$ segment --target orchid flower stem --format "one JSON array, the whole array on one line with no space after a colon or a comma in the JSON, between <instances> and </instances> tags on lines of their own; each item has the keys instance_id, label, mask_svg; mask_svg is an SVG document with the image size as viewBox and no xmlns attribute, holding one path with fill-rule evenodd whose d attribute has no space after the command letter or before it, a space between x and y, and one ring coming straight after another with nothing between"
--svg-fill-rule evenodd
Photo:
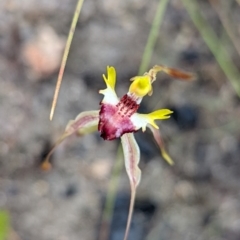
<instances>
[{"instance_id":1,"label":"orchid flower stem","mask_svg":"<svg viewBox=\"0 0 240 240\"><path fill-rule=\"evenodd\" d=\"M131 226L132 218L134 207L135 202L136 190L136 186L135 188L132 184L131 187L131 197L130 202L128 215L128 219L126 228L125 233L124 240L127 240L129 233L130 228Z\"/></svg>"},{"instance_id":2,"label":"orchid flower stem","mask_svg":"<svg viewBox=\"0 0 240 240\"><path fill-rule=\"evenodd\" d=\"M124 166L123 155L121 144L119 144L117 152L116 160L113 166L112 175L110 179L107 195L101 223L100 231L99 236L99 240L102 240L109 239L109 235L111 222L113 214L114 205L117 193L118 186L121 174L122 171Z\"/></svg>"},{"instance_id":3,"label":"orchid flower stem","mask_svg":"<svg viewBox=\"0 0 240 240\"><path fill-rule=\"evenodd\" d=\"M218 38L213 30L202 15L200 11L200 9L196 0L182 0L182 1L192 20L196 27L200 33L203 39L214 56L216 60L229 80L237 94L240 98L240 86L239 82L240 74L237 68L231 59L222 45L220 47L220 42ZM218 51L221 47L222 51Z\"/></svg>"},{"instance_id":4,"label":"orchid flower stem","mask_svg":"<svg viewBox=\"0 0 240 240\"><path fill-rule=\"evenodd\" d=\"M145 47L142 59L139 70L138 75L142 75L147 69L149 66L149 65L156 41L159 33L159 29L169 0L159 0L159 3L157 9L151 28L150 33L149 32L147 43Z\"/></svg>"},{"instance_id":5,"label":"orchid flower stem","mask_svg":"<svg viewBox=\"0 0 240 240\"><path fill-rule=\"evenodd\" d=\"M58 76L58 78L57 82L53 99L52 104L50 115L50 120L52 120L56 106L59 93L63 76L64 71L66 64L70 48L74 34L75 30L82 7L84 0L78 0L77 6L76 6L71 26L69 32L66 44L64 51L64 53L61 64Z\"/></svg>"}]
</instances>

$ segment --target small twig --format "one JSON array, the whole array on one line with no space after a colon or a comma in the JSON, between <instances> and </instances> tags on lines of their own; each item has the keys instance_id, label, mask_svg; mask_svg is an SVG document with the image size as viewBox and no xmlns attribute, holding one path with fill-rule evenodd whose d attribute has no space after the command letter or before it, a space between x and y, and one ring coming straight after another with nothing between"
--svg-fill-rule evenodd
<instances>
[{"instance_id":1,"label":"small twig","mask_svg":"<svg viewBox=\"0 0 240 240\"><path fill-rule=\"evenodd\" d=\"M58 76L58 78L56 86L51 108L50 115L50 120L52 120L56 106L59 93L62 80L68 56L68 55L72 41L74 34L76 26L84 0L78 0L78 2L75 11L72 21L71 27L70 28L68 37L65 48L64 53L62 60L61 65Z\"/></svg>"}]
</instances>

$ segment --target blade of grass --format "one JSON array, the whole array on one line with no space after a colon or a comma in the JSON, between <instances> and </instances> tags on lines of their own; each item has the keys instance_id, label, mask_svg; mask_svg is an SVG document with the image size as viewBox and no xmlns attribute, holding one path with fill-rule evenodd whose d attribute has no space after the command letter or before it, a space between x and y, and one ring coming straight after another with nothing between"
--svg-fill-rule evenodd
<instances>
[{"instance_id":1,"label":"blade of grass","mask_svg":"<svg viewBox=\"0 0 240 240\"><path fill-rule=\"evenodd\" d=\"M9 234L10 230L10 217L8 211L0 209L0 240L6 240Z\"/></svg>"},{"instance_id":2,"label":"blade of grass","mask_svg":"<svg viewBox=\"0 0 240 240\"><path fill-rule=\"evenodd\" d=\"M203 39L214 56L223 71L229 80L237 94L240 98L240 81L239 83L240 76L239 72L237 68L224 49L217 36L213 30L205 19L200 12L200 8L196 0L182 0L182 1L192 20L195 25L200 33ZM219 51L220 46L222 49L222 51Z\"/></svg>"},{"instance_id":3,"label":"blade of grass","mask_svg":"<svg viewBox=\"0 0 240 240\"><path fill-rule=\"evenodd\" d=\"M65 48L64 53L62 60L61 65L58 76L58 78L56 86L51 108L50 115L50 120L52 120L56 106L59 93L62 80L69 52L72 41L74 34L76 26L84 0L78 0L78 2L76 6L74 14L69 32L68 37Z\"/></svg>"},{"instance_id":4,"label":"blade of grass","mask_svg":"<svg viewBox=\"0 0 240 240\"><path fill-rule=\"evenodd\" d=\"M219 7L220 4L218 0L209 0L209 1L211 5L215 10L218 15L219 18L224 28L232 42L240 57L240 46L238 37L236 36L234 32L235 32L234 29L232 29L233 24L230 22L227 12L226 8L229 8L230 7L226 5L229 5L230 1L226 1L225 3L226 7L222 6Z\"/></svg>"},{"instance_id":5,"label":"blade of grass","mask_svg":"<svg viewBox=\"0 0 240 240\"><path fill-rule=\"evenodd\" d=\"M169 0L160 0L158 5L157 9L151 28L146 45L144 51L138 74L138 75L142 75L147 69L149 66L150 61L156 42L159 33L159 29Z\"/></svg>"}]
</instances>

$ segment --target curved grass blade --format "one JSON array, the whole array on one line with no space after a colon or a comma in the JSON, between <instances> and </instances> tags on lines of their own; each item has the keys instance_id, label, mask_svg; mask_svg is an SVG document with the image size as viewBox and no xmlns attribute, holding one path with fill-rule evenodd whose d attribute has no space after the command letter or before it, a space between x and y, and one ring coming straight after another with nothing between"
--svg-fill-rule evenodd
<instances>
[{"instance_id":1,"label":"curved grass blade","mask_svg":"<svg viewBox=\"0 0 240 240\"><path fill-rule=\"evenodd\" d=\"M202 37L208 47L214 56L216 60L225 74L229 80L232 86L236 92L239 97L240 97L240 85L239 81L240 77L240 74L237 68L225 50L217 36L214 31L207 22L200 12L200 8L196 0L182 0L182 1L192 20ZM223 49L220 52L219 49Z\"/></svg>"},{"instance_id":2,"label":"curved grass blade","mask_svg":"<svg viewBox=\"0 0 240 240\"><path fill-rule=\"evenodd\" d=\"M237 51L239 56L240 56L240 49L239 38L237 34L235 33L238 31L234 31L233 26L234 26L232 22L230 20L228 16L231 12L231 9L229 5L231 4L231 1L226 1L222 4L221 5L220 1L213 0L209 0L209 1L211 5L215 10L218 15L219 19L221 22L223 26L223 27L231 41Z\"/></svg>"},{"instance_id":3,"label":"curved grass blade","mask_svg":"<svg viewBox=\"0 0 240 240\"><path fill-rule=\"evenodd\" d=\"M151 28L148 38L147 43L145 47L142 59L139 70L138 75L142 75L147 69L149 65L153 50L159 33L159 30L164 14L169 0L160 0L158 5L157 9Z\"/></svg>"}]
</instances>

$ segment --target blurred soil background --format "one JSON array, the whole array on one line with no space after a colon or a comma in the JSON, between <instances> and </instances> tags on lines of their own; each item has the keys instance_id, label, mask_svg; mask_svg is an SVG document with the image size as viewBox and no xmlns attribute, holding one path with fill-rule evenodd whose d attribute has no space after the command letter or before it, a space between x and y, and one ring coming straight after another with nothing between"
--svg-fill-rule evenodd
<instances>
[{"instance_id":1,"label":"blurred soil background","mask_svg":"<svg viewBox=\"0 0 240 240\"><path fill-rule=\"evenodd\" d=\"M129 1L115 0L85 0L72 45L53 122L49 122L49 112L63 50L76 3L76 0L20 0L0 0L0 213L10 217L10 228L6 240L98 240L104 204L108 190L113 165L116 160L118 141L107 142L102 140L97 133L80 138L72 136L57 149L52 159L53 169L48 172L41 171L39 166L52 145L63 132L68 121L84 110L97 110L102 97L97 90L105 88L102 77L107 65L115 65L117 72L117 91L120 97L128 90L129 79L137 74L157 6L159 1L133 0ZM170 155L176 163L172 168L162 159L150 133L137 133L136 137L141 149L141 158L142 180L138 189L134 216L129 240L240 240L240 107L240 100L230 82L218 64L193 23L181 1L177 0L170 0L161 27L150 65L162 64L197 73L197 80L191 83L176 81L163 74L158 74L158 79L154 84L153 97L145 97L140 111L146 113L159 108L170 108L175 111L171 120L159 122L161 131ZM219 51L223 46L238 69L240 68L239 54L236 48L240 45L240 7L238 1L216 1L198 1L199 9L219 38L223 38ZM119 186L108 240L122 240L125 229L129 202L129 182L124 169ZM232 30L237 40L235 47L225 30ZM219 12L225 14L222 19L227 20L229 29L223 27ZM1 232L7 223L0 216ZM240 76L236 81L240 84Z\"/></svg>"}]
</instances>

